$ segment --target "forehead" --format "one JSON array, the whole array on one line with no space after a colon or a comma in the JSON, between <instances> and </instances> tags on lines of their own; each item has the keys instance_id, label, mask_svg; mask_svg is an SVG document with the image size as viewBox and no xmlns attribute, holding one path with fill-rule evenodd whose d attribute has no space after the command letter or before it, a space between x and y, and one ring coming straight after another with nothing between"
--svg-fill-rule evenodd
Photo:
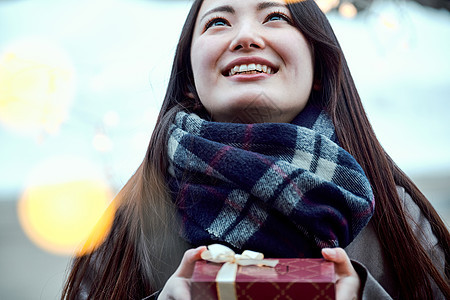
<instances>
[{"instance_id":1,"label":"forehead","mask_svg":"<svg viewBox=\"0 0 450 300\"><path fill-rule=\"evenodd\" d=\"M201 7L200 12L201 13L220 6L231 6L237 9L242 8L244 9L252 7L256 7L265 3L270 4L274 4L285 5L293 1L291 0L204 0Z\"/></svg>"}]
</instances>

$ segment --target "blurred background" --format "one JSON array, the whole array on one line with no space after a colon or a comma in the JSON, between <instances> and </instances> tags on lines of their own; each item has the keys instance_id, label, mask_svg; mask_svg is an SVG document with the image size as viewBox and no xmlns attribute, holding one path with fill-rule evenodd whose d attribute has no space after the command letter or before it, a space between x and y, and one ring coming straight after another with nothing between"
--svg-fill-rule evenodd
<instances>
[{"instance_id":1,"label":"blurred background","mask_svg":"<svg viewBox=\"0 0 450 300\"><path fill-rule=\"evenodd\" d=\"M0 0L0 299L58 299L71 256L96 223L100 228L99 235L90 239L101 239L101 232L107 229L111 215L107 213L103 223L98 225L97 221L117 192L138 167L143 158L166 87L176 44L184 21L192 1L172 0ZM387 1L375 0L316 0L327 14L343 49L370 119L380 141L397 163L419 186L449 225L450 219L450 46L450 9L448 0Z\"/></svg>"}]
</instances>

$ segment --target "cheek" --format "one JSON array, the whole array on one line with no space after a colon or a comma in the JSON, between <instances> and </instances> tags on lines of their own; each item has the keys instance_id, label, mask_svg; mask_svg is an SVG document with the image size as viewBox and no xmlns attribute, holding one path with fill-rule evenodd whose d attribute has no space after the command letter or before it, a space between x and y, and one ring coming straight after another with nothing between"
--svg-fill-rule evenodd
<instances>
[{"instance_id":1,"label":"cheek","mask_svg":"<svg viewBox=\"0 0 450 300\"><path fill-rule=\"evenodd\" d=\"M201 65L202 67L201 58L201 53L199 53L199 47L196 45L191 48L191 65L194 77L194 79L197 79L202 71Z\"/></svg>"},{"instance_id":2,"label":"cheek","mask_svg":"<svg viewBox=\"0 0 450 300\"><path fill-rule=\"evenodd\" d=\"M231 37L229 33L221 33L214 35L209 35L205 34L201 36L196 37L193 41L191 48L191 59L197 61L195 62L199 68L204 68L205 70L217 72L218 65L223 59L223 55L228 49Z\"/></svg>"},{"instance_id":3,"label":"cheek","mask_svg":"<svg viewBox=\"0 0 450 300\"><path fill-rule=\"evenodd\" d=\"M191 65L193 73L196 90L200 98L200 100L209 112L208 94L209 95L211 91L211 87L215 85L212 84L211 65L213 60L210 49L206 43L201 41L198 41L192 44L191 51Z\"/></svg>"},{"instance_id":4,"label":"cheek","mask_svg":"<svg viewBox=\"0 0 450 300\"><path fill-rule=\"evenodd\" d=\"M194 73L194 79L197 71L199 75L209 72L214 69L216 60L217 61L219 53L218 49L213 45L215 45L214 41L207 41L202 39L195 42L191 48L191 60L192 66Z\"/></svg>"},{"instance_id":5,"label":"cheek","mask_svg":"<svg viewBox=\"0 0 450 300\"><path fill-rule=\"evenodd\" d=\"M290 34L284 38L284 41L278 44L286 47L279 47L279 52L283 58L284 62L289 65L294 67L290 69L294 72L293 76L300 76L305 79L313 76L313 64L312 53L308 43L304 37L299 32L295 31Z\"/></svg>"}]
</instances>

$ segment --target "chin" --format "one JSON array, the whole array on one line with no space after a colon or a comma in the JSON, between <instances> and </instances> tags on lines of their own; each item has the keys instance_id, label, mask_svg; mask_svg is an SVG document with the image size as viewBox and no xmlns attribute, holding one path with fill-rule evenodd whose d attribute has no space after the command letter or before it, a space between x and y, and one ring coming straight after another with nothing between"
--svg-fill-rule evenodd
<instances>
[{"instance_id":1,"label":"chin","mask_svg":"<svg viewBox=\"0 0 450 300\"><path fill-rule=\"evenodd\" d=\"M218 122L247 123L281 122L285 117L286 112L279 106L280 100L260 89L247 89L245 90L235 89L232 95L228 94L226 98L223 96L225 92L220 95L220 96L207 99L203 102L212 119Z\"/></svg>"},{"instance_id":2,"label":"chin","mask_svg":"<svg viewBox=\"0 0 450 300\"><path fill-rule=\"evenodd\" d=\"M286 115L281 112L278 108L270 106L264 105L265 106L257 105L248 105L246 106L240 107L230 111L222 112L214 111L210 113L213 120L218 122L241 123L247 124L258 123L281 122Z\"/></svg>"}]
</instances>

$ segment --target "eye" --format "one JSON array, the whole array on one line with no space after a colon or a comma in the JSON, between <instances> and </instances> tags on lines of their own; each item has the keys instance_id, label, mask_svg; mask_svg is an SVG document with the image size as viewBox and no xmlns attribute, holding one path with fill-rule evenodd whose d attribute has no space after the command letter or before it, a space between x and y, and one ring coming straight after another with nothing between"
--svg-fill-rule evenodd
<instances>
[{"instance_id":1,"label":"eye","mask_svg":"<svg viewBox=\"0 0 450 300\"><path fill-rule=\"evenodd\" d=\"M218 17L216 17L207 22L204 29L205 31L210 28L213 27L219 27L226 26L230 26L230 24L226 19Z\"/></svg>"},{"instance_id":2,"label":"eye","mask_svg":"<svg viewBox=\"0 0 450 300\"><path fill-rule=\"evenodd\" d=\"M289 16L284 13L280 12L273 12L275 13L270 13L266 18L264 22L264 23L274 21L285 21L291 24L292 22Z\"/></svg>"}]
</instances>

